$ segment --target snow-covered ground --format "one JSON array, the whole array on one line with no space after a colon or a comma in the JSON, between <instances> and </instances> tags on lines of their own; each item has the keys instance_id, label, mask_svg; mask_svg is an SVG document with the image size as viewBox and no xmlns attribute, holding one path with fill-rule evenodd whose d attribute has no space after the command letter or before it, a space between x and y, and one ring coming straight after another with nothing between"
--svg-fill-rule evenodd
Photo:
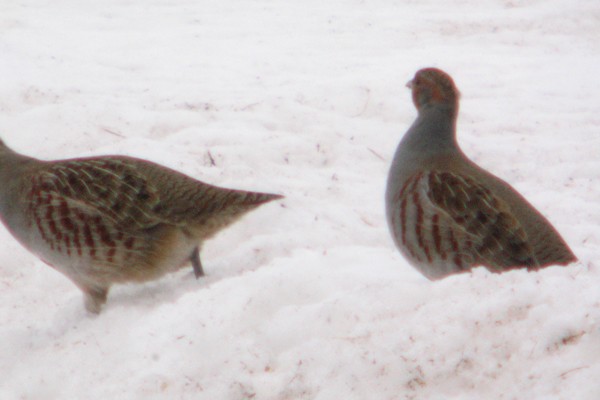
<instances>
[{"instance_id":1,"label":"snow-covered ground","mask_svg":"<svg viewBox=\"0 0 600 400\"><path fill-rule=\"evenodd\" d=\"M286 199L263 206L205 245L202 255L208 277L196 282L190 268L148 284L115 286L100 317L86 315L78 288L23 249L2 227L0 231L0 399L322 399L600 399L600 40L600 3L595 0L457 0L451 1L317 0L289 1L254 0L38 1L12 0L0 4L0 137L16 150L44 159L107 154L127 154L149 159L219 186L283 193ZM384 217L383 192L393 150L416 114L405 84L419 67L439 66L453 76L462 94L458 140L476 162L512 183L553 222L581 260L571 267L492 275L484 270L431 283L410 267L393 246Z\"/></svg>"}]
</instances>

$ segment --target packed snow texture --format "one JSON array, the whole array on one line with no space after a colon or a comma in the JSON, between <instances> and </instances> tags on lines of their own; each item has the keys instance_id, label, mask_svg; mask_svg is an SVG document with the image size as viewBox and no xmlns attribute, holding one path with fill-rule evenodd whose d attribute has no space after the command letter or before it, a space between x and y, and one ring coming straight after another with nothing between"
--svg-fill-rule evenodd
<instances>
[{"instance_id":1,"label":"packed snow texture","mask_svg":"<svg viewBox=\"0 0 600 400\"><path fill-rule=\"evenodd\" d=\"M0 137L13 149L44 160L116 153L148 159L219 186L282 193L286 199L263 206L204 245L202 256L208 276L196 281L190 267L149 284L114 286L102 314L96 317L85 313L80 292L70 281L22 248L4 228L0 228L0 398L5 399L450 399L600 399L600 116L600 3L595 0L452 0L162 1L16 0L0 4ZM462 149L479 164L508 181L548 217L579 257L577 264L534 272L516 271L495 276L480 267L471 273L431 283L410 267L394 247L385 222L383 200L387 173L396 144L417 115L405 83L422 67L439 66L453 76L462 94L458 130Z\"/></svg>"}]
</instances>

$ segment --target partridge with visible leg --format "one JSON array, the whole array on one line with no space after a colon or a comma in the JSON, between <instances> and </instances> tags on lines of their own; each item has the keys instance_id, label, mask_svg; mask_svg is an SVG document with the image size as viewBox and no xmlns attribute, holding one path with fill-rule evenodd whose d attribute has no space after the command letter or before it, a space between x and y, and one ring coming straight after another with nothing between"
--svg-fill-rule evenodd
<instances>
[{"instance_id":1,"label":"partridge with visible leg","mask_svg":"<svg viewBox=\"0 0 600 400\"><path fill-rule=\"evenodd\" d=\"M552 265L567 265L577 259L558 232L532 205L507 183L476 165L462 152L456 140L456 124L458 112L459 93L451 77L439 69L428 68L418 71L408 86L412 89L413 101L418 111L418 117L403 137L396 151L388 177L386 196L386 211L388 224L397 247L413 266L429 279L438 279L482 265L494 273L516 268L536 269Z\"/></svg>"},{"instance_id":2,"label":"partridge with visible leg","mask_svg":"<svg viewBox=\"0 0 600 400\"><path fill-rule=\"evenodd\" d=\"M196 278L204 274L199 254L202 243L259 205L284 197L280 195L227 189L206 184L173 170L145 160L122 156L109 156L50 161L43 161L22 155L13 151L0 140L0 219L18 241L36 255L72 280L84 293L86 310L99 313L112 283L141 282L156 279L191 262Z\"/></svg>"}]
</instances>

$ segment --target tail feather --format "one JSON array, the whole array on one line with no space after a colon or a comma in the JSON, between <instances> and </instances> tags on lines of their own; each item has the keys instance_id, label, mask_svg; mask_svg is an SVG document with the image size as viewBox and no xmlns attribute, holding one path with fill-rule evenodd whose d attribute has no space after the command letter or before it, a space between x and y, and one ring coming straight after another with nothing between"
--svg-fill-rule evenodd
<instances>
[{"instance_id":1,"label":"tail feather","mask_svg":"<svg viewBox=\"0 0 600 400\"><path fill-rule=\"evenodd\" d=\"M210 207L203 207L196 217L190 221L192 226L195 225L194 220L199 223L194 230L201 233L196 234L204 239L211 237L217 232L233 223L243 216L261 205L274 200L283 198L284 196L276 194L249 192L234 190L227 190L227 192L221 192L221 196L210 203Z\"/></svg>"},{"instance_id":2,"label":"tail feather","mask_svg":"<svg viewBox=\"0 0 600 400\"><path fill-rule=\"evenodd\" d=\"M252 210L263 204L279 199L283 198L284 196L277 194L264 193L247 191L218 188L210 201L198 202L204 204L201 214L211 213L216 215L221 214L243 214Z\"/></svg>"},{"instance_id":3,"label":"tail feather","mask_svg":"<svg viewBox=\"0 0 600 400\"><path fill-rule=\"evenodd\" d=\"M258 206L268 202L284 198L284 195L266 193L250 192L243 192L244 194L240 200L240 203L246 205L254 205Z\"/></svg>"}]
</instances>

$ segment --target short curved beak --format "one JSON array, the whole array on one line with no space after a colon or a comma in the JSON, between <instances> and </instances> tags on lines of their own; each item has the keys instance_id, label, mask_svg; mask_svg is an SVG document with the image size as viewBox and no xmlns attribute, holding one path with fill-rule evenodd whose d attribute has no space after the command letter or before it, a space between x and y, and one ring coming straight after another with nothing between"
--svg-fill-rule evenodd
<instances>
[{"instance_id":1,"label":"short curved beak","mask_svg":"<svg viewBox=\"0 0 600 400\"><path fill-rule=\"evenodd\" d=\"M412 89L413 85L413 80L409 80L406 84L406 87L410 89Z\"/></svg>"}]
</instances>

